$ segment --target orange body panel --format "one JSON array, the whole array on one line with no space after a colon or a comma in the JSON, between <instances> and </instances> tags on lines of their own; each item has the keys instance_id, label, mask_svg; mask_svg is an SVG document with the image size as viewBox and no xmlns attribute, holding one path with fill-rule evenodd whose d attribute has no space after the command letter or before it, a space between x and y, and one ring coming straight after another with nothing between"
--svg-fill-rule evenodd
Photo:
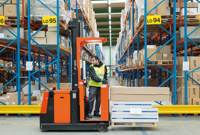
<instances>
[{"instance_id":1,"label":"orange body panel","mask_svg":"<svg viewBox=\"0 0 200 135\"><path fill-rule=\"evenodd\" d=\"M41 109L41 114L46 114L47 112L48 101L49 93L48 91L45 91L43 95L43 97Z\"/></svg>"},{"instance_id":2,"label":"orange body panel","mask_svg":"<svg viewBox=\"0 0 200 135\"><path fill-rule=\"evenodd\" d=\"M71 119L70 118L71 113L70 115L70 91L66 90L56 90L58 91L54 91L54 122L58 124L69 123L70 123Z\"/></svg>"},{"instance_id":3,"label":"orange body panel","mask_svg":"<svg viewBox=\"0 0 200 135\"><path fill-rule=\"evenodd\" d=\"M84 121L85 119L85 105L84 107L85 101L84 102L85 95L85 87L83 83L84 82L79 82L79 97L80 111L80 121Z\"/></svg>"},{"instance_id":4,"label":"orange body panel","mask_svg":"<svg viewBox=\"0 0 200 135\"><path fill-rule=\"evenodd\" d=\"M108 85L103 85L101 88L101 95L100 99L101 103L101 121L109 121L109 89Z\"/></svg>"}]
</instances>

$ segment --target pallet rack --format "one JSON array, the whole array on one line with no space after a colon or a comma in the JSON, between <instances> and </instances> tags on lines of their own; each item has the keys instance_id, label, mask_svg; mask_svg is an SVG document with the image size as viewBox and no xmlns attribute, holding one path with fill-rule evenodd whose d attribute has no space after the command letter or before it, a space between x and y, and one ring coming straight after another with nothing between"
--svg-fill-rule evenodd
<instances>
[{"instance_id":1,"label":"pallet rack","mask_svg":"<svg viewBox=\"0 0 200 135\"><path fill-rule=\"evenodd\" d=\"M183 0L185 6L181 7L185 10L184 15L179 14L179 15L176 14L177 0L173 0L172 4L171 13L173 13L169 16L162 16L162 25L147 25L147 17L162 4L167 0L162 0L157 3L152 9L147 10L147 0L144 0L144 13L143 17L140 21L137 27L133 20L132 24L132 36L127 47L123 50L124 43L123 41L125 37L122 36L121 42L118 46L118 51L116 56L118 65L120 65L116 69L116 71L121 78L129 80L127 82L127 86L138 86L139 79L144 76L144 86L149 86L149 79L151 71L156 74L157 73L159 78L159 82L156 86L167 86L172 88L172 103L177 105L177 62L176 60L178 55L183 54L185 63L188 63L187 56L188 58L189 49L192 44L188 45L189 42L195 44L194 40L188 38L188 36L196 30L193 30L189 35L186 28L189 26L196 26L199 21L194 16L187 16L187 0ZM173 63L170 62L166 64L160 64L157 62L150 61L150 58L154 55L165 46L169 46L171 44L173 56ZM134 51L138 52L142 48L144 48L144 65L137 67L131 67L121 68L126 64L126 60L128 56L133 55ZM188 104L188 78L192 78L189 74L194 71L198 71L199 68L189 71L184 71L184 96L185 104ZM134 18L136 9L134 11L135 0L130 0L132 7L132 11L129 10L126 14L126 21L130 22L130 12L132 12L132 18ZM157 50L153 52L149 57L147 51L147 44L159 44ZM180 26L184 26L184 39L178 39L176 34L177 30ZM162 78L160 74L164 73L165 71L167 78ZM197 55L200 53L196 50L195 55ZM189 18L193 17L193 21ZM191 23L188 25L189 21ZM192 50L190 48L190 53ZM136 27L136 30L133 29Z\"/></svg>"},{"instance_id":2,"label":"pallet rack","mask_svg":"<svg viewBox=\"0 0 200 135\"><path fill-rule=\"evenodd\" d=\"M22 104L21 103L21 92L24 87L28 85L28 105L31 105L31 97L33 89L31 85L37 82L37 89L40 90L43 88L47 89L51 89L47 84L47 80L56 80L56 88L61 90L61 84L64 79L64 83L68 82L69 84L71 81L71 48L70 50L71 44L70 37L65 34L67 30L67 23L64 22L60 16L60 11L58 7L60 7L60 1L56 0L56 10L55 12L51 9L41 0L37 0L44 8L50 12L52 12L53 16L56 16L56 44L51 45L51 46L43 44L38 43L33 37L42 31L48 31L48 26L42 24L42 16L35 17L31 16L31 10L32 9L28 8L27 13L27 17L25 17L23 12L20 16L20 0L17 0L16 8L17 14L17 30L16 39L9 41L0 39L0 53L4 52L4 56L0 59L11 61L16 65L16 70L13 65L11 70L9 69L1 68L0 72L4 74L4 71L12 71L13 77L7 81L7 83L2 86L2 89L0 85L0 91L2 91L4 87L12 83L13 87L16 86L16 90L18 94L18 105ZM76 11L76 16L80 21L83 29L81 36L85 37L89 36L93 36L94 30L92 29L92 25L90 21L87 17L78 0L75 0L76 4L76 8L71 6L71 0L64 1L67 3L69 12ZM96 49L96 53L88 47L84 48L86 54L90 56L96 55L98 53L99 57L103 57L102 53L100 49L97 44ZM69 39L69 48L64 48L60 46L60 39L59 41L61 35ZM28 31L28 40L20 38L20 27L22 27ZM27 6L31 8L31 0L27 0ZM31 66L31 69L28 70L24 67ZM5 0L4 4L0 4L1 7L9 0ZM22 6L22 11L24 11L26 7ZM7 28L12 26L0 26ZM23 6L24 5L24 1L22 1ZM45 76L45 81L43 80ZM34 33L31 31L35 31Z\"/></svg>"}]
</instances>

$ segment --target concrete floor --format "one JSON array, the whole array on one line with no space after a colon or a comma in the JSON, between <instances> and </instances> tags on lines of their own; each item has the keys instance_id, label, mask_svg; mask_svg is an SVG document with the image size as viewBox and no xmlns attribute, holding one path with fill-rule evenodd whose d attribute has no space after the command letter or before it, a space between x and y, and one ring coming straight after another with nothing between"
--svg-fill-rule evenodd
<instances>
[{"instance_id":1,"label":"concrete floor","mask_svg":"<svg viewBox=\"0 0 200 135\"><path fill-rule=\"evenodd\" d=\"M100 134L109 135L160 135L199 135L200 133L200 117L196 116L192 117L172 117L174 116L168 117L161 117L157 127L153 129L133 128L131 128L109 129L108 132L41 132L39 128L39 118L37 117L12 117L8 116L8 117L4 116L0 117L0 135L47 135L45 134L52 135L102 135Z\"/></svg>"}]
</instances>

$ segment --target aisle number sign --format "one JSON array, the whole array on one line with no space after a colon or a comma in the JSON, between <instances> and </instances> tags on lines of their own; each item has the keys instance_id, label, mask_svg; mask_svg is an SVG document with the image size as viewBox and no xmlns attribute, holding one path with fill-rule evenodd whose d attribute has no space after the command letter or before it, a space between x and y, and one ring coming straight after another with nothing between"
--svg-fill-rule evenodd
<instances>
[{"instance_id":1,"label":"aisle number sign","mask_svg":"<svg viewBox=\"0 0 200 135\"><path fill-rule=\"evenodd\" d=\"M55 26L57 25L57 17L55 16L43 16L42 19L42 25Z\"/></svg>"},{"instance_id":2,"label":"aisle number sign","mask_svg":"<svg viewBox=\"0 0 200 135\"><path fill-rule=\"evenodd\" d=\"M0 26L5 25L5 16L0 16Z\"/></svg>"},{"instance_id":3,"label":"aisle number sign","mask_svg":"<svg viewBox=\"0 0 200 135\"><path fill-rule=\"evenodd\" d=\"M161 15L148 15L147 18L147 25L159 25L163 22L162 21Z\"/></svg>"}]
</instances>

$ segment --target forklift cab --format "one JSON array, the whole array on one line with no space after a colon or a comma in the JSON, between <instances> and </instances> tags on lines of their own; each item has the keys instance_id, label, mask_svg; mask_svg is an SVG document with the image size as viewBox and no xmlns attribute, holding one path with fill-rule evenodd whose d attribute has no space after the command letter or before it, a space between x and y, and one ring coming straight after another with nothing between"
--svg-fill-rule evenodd
<instances>
[{"instance_id":1,"label":"forklift cab","mask_svg":"<svg viewBox=\"0 0 200 135\"><path fill-rule=\"evenodd\" d=\"M81 79L81 51L86 44L93 42L106 42L106 38L81 38L78 33L80 27L80 23L76 20L71 23L72 50L72 87L64 90L58 90L46 91L44 94L41 108L40 121L40 129L43 131L84 131L84 130L88 131L92 131L101 130L105 131L109 125L109 94L108 85L103 85L101 88L101 92L100 96L101 102L100 113L101 111L101 118L93 120L88 120L86 117L86 88L84 84L84 80Z\"/></svg>"},{"instance_id":2,"label":"forklift cab","mask_svg":"<svg viewBox=\"0 0 200 135\"><path fill-rule=\"evenodd\" d=\"M86 92L86 88L84 84L84 80L81 79L81 68L80 64L81 60L81 51L85 45L92 43L99 42L106 42L106 39L104 38L77 38L77 47L76 45L77 51L77 58L78 76L79 95L80 113L80 121L94 121L91 119L86 119L87 108L85 103L87 103ZM108 121L109 119L109 108L108 110L109 104L108 100L109 93L108 86L107 84L103 84L100 91L100 98L101 104L100 108L101 116L99 119L95 119L95 121Z\"/></svg>"}]
</instances>

